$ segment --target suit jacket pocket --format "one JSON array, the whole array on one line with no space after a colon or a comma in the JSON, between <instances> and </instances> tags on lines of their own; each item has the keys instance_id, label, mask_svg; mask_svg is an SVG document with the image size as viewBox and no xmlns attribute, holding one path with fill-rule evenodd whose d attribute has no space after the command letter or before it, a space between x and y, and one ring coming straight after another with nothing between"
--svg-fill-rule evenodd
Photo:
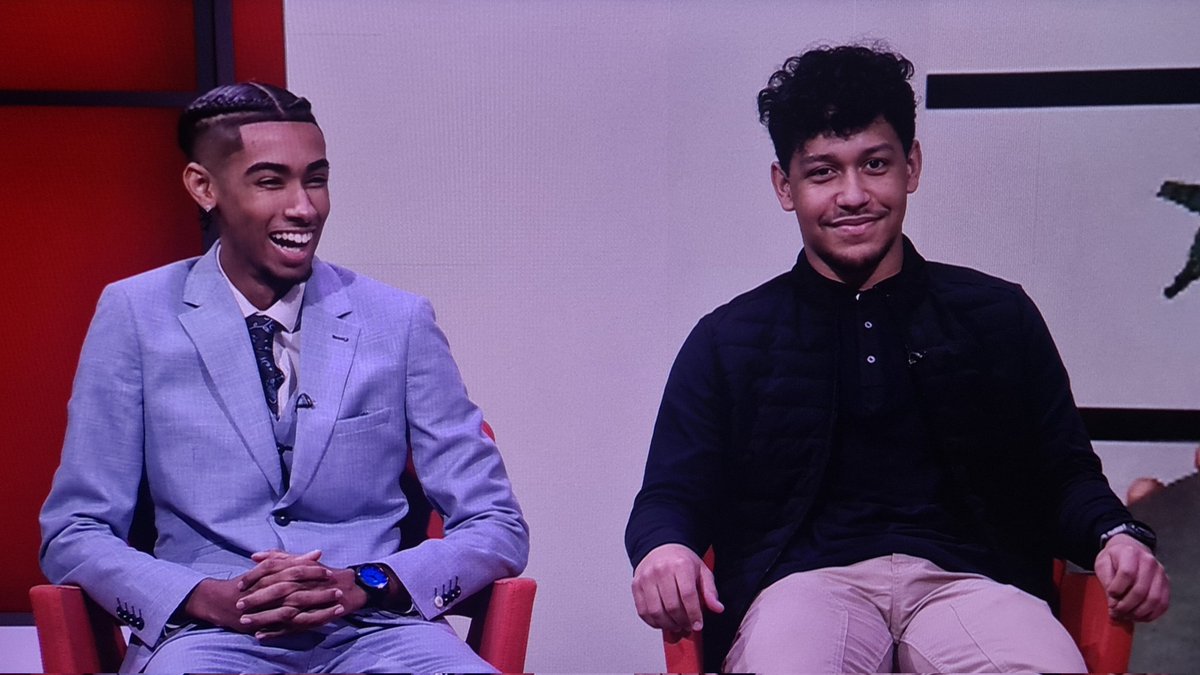
<instances>
[{"instance_id":1,"label":"suit jacket pocket","mask_svg":"<svg viewBox=\"0 0 1200 675\"><path fill-rule=\"evenodd\" d=\"M386 424L391 418L391 408L384 408L372 411L365 411L360 414L336 420L333 431L335 436L341 436L358 433L376 428Z\"/></svg>"}]
</instances>

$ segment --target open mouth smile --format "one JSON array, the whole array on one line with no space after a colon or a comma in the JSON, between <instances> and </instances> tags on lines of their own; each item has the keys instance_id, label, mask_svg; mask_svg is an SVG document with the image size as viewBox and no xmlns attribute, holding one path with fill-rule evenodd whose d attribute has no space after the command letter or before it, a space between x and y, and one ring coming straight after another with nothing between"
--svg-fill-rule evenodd
<instances>
[{"instance_id":1,"label":"open mouth smile","mask_svg":"<svg viewBox=\"0 0 1200 675\"><path fill-rule=\"evenodd\" d=\"M275 246L289 252L298 252L304 249L313 239L314 233L310 232L278 232L269 235L269 238Z\"/></svg>"}]
</instances>

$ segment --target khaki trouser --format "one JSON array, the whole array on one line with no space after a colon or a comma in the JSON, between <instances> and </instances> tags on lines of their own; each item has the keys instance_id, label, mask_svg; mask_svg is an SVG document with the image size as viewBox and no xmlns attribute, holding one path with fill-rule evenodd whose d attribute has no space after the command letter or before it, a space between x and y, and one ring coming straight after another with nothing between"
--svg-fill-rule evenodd
<instances>
[{"instance_id":1,"label":"khaki trouser","mask_svg":"<svg viewBox=\"0 0 1200 675\"><path fill-rule=\"evenodd\" d=\"M1082 672L1086 669L1077 647L1045 602L1025 592L980 575L948 572L921 558L896 554L845 566L792 574L764 589L752 603L742 623L723 667L729 672Z\"/></svg>"}]
</instances>

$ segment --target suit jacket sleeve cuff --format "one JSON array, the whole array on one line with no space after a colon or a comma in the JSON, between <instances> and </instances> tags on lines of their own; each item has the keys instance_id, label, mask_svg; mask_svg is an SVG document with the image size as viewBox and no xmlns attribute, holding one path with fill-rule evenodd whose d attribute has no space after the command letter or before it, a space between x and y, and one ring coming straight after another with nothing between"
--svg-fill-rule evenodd
<instances>
[{"instance_id":1,"label":"suit jacket sleeve cuff","mask_svg":"<svg viewBox=\"0 0 1200 675\"><path fill-rule=\"evenodd\" d=\"M428 557L413 548L385 557L381 562L389 566L411 596L414 608L423 618L430 620L436 618L449 610L460 599L469 595L461 586L454 575L447 578L445 563L438 566L443 572L434 577L429 576L430 570L421 570Z\"/></svg>"},{"instance_id":2,"label":"suit jacket sleeve cuff","mask_svg":"<svg viewBox=\"0 0 1200 675\"><path fill-rule=\"evenodd\" d=\"M160 639L170 619L185 601L196 586L207 577L200 573L180 565L154 560L129 578L135 586L121 589L115 584L104 580L85 586L85 590L94 601L114 616L145 644L153 647ZM154 579L152 584L146 580Z\"/></svg>"},{"instance_id":3,"label":"suit jacket sleeve cuff","mask_svg":"<svg viewBox=\"0 0 1200 675\"><path fill-rule=\"evenodd\" d=\"M133 631L146 645L156 645L163 635L171 619L181 608L197 585L207 577L190 569L186 569L161 588L156 599L151 600L150 611L143 617L144 625L142 629Z\"/></svg>"}]
</instances>

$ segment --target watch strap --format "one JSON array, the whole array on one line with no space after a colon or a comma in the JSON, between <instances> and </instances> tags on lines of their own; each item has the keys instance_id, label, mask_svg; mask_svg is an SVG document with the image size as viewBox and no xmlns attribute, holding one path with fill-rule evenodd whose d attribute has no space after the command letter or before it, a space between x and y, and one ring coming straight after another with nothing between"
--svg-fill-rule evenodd
<instances>
[{"instance_id":1,"label":"watch strap","mask_svg":"<svg viewBox=\"0 0 1200 675\"><path fill-rule=\"evenodd\" d=\"M1141 543L1154 552L1157 546L1157 537L1152 528L1139 521L1131 520L1120 524L1103 533L1100 538L1101 547L1105 546L1111 538L1119 534L1124 534Z\"/></svg>"}]
</instances>

